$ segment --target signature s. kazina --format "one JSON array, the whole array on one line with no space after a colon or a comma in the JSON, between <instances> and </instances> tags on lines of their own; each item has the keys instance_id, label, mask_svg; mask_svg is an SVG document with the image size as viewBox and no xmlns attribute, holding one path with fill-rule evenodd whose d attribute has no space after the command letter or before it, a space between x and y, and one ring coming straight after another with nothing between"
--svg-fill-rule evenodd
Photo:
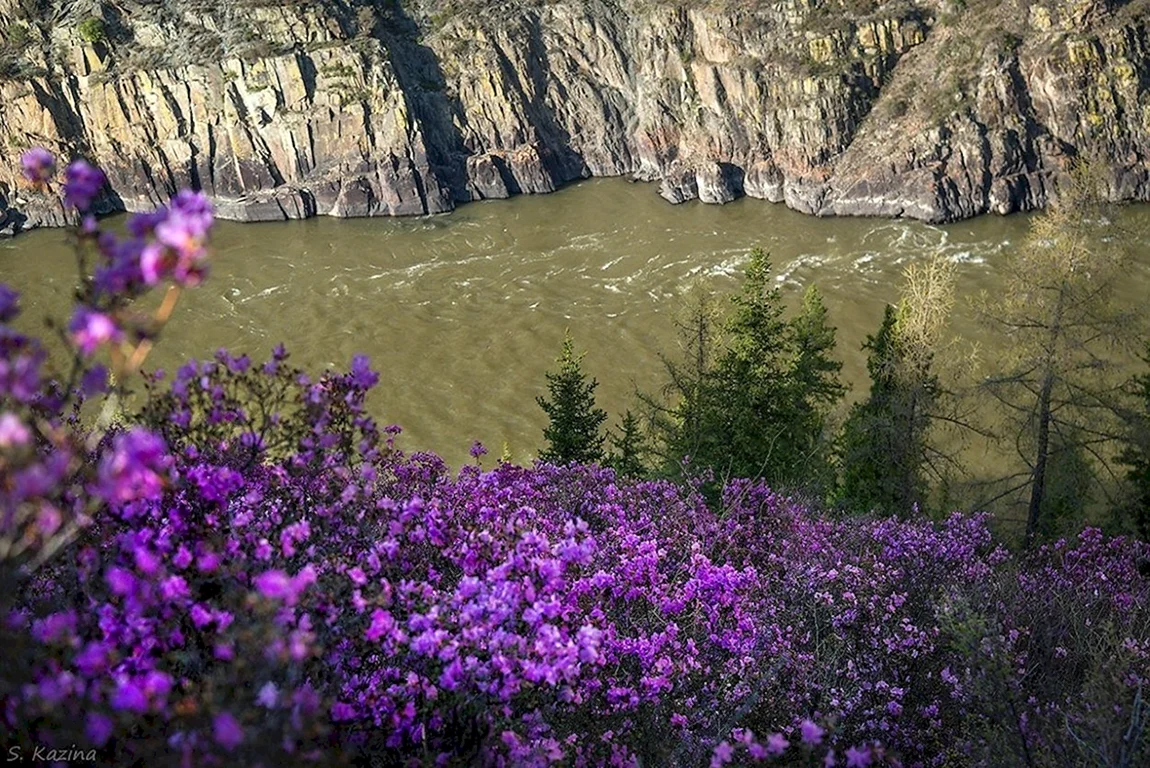
<instances>
[{"instance_id":1,"label":"signature s. kazina","mask_svg":"<svg viewBox=\"0 0 1150 768\"><path fill-rule=\"evenodd\" d=\"M62 749L39 746L33 747L30 751L18 746L8 747L4 754L6 763L23 762L68 763L97 762L97 749L83 749L73 746Z\"/></svg>"}]
</instances>

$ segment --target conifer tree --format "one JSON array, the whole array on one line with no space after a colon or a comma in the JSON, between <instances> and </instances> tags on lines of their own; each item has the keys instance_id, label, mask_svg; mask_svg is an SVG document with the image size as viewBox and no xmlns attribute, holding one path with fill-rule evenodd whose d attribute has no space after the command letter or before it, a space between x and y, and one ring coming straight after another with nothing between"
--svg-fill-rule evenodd
<instances>
[{"instance_id":1,"label":"conifer tree","mask_svg":"<svg viewBox=\"0 0 1150 768\"><path fill-rule=\"evenodd\" d=\"M794 347L794 360L790 373L790 380L793 391L791 403L795 410L794 419L799 450L812 458L808 461L807 480L812 487L831 485L830 442L826 439L825 430L827 418L847 390L838 378L842 363L832 357L835 349L835 328L829 324L827 312L821 293L813 284L805 291L799 312L790 324Z\"/></svg>"},{"instance_id":2,"label":"conifer tree","mask_svg":"<svg viewBox=\"0 0 1150 768\"><path fill-rule=\"evenodd\" d=\"M1150 372L1136 377L1131 382L1136 405L1132 413L1127 414L1128 432L1125 449L1122 453L1120 459L1127 469L1126 477L1134 490L1133 507L1134 528L1143 541L1150 541ZM1144 360L1150 365L1150 348Z\"/></svg>"},{"instance_id":3,"label":"conifer tree","mask_svg":"<svg viewBox=\"0 0 1150 768\"><path fill-rule=\"evenodd\" d=\"M939 394L938 381L929 368L929 359L912 366L906 351L906 341L899 338L899 310L889 304L885 307L883 321L877 333L868 337L862 348L868 352L867 368L872 382L868 398L853 407L843 427L841 443L841 472L838 496L840 503L856 511L876 511L908 515L925 495L926 433L929 427L929 410Z\"/></svg>"},{"instance_id":4,"label":"conifer tree","mask_svg":"<svg viewBox=\"0 0 1150 768\"><path fill-rule=\"evenodd\" d=\"M936 427L970 429L956 397L941 386L936 355L942 353L944 363L955 363L947 356L951 345L943 339L954 301L955 264L941 256L913 264L905 271L899 304L886 306L880 329L864 343L871 386L867 399L855 405L844 424L839 443L840 481L836 494L839 504L852 510L908 515L924 508L931 481L944 485L958 464L953 445L942 449L935 438Z\"/></svg>"},{"instance_id":5,"label":"conifer tree","mask_svg":"<svg viewBox=\"0 0 1150 768\"><path fill-rule=\"evenodd\" d=\"M588 380L582 369L582 354L576 354L571 334L567 331L557 360L558 370L546 374L549 399L538 397L537 402L550 419L543 433L548 446L540 453L540 460L555 464L588 463L601 461L604 438L600 433L600 427L606 419L605 411L595 407L594 392L598 383L595 379Z\"/></svg>"},{"instance_id":6,"label":"conifer tree","mask_svg":"<svg viewBox=\"0 0 1150 768\"><path fill-rule=\"evenodd\" d=\"M1114 289L1127 275L1129 238L1120 230L1098 194L1098 181L1090 176L1089 169L1078 168L1052 205L1033 221L1027 240L1004 264L1004 287L996 296L984 299L983 317L1010 340L983 388L1000 404L1007 444L1015 447L1025 468L1001 480L1007 492L1021 491L1026 512L1025 540L1029 545L1045 527L1042 519L1052 481L1052 460L1057 452L1077 451L1108 476L1113 476L1114 446L1120 434L1119 414L1126 383L1119 375L1140 326L1135 317L1116 302ZM1111 497L1107 484L1095 488Z\"/></svg>"},{"instance_id":7,"label":"conifer tree","mask_svg":"<svg viewBox=\"0 0 1150 768\"><path fill-rule=\"evenodd\" d=\"M655 470L671 477L680 471L683 457L715 456L718 438L713 425L715 409L712 403L714 366L720 341L722 318L713 286L704 282L694 283L681 297L682 302L673 319L678 333L679 354L672 356L661 354L668 381L659 395L640 393L639 398L644 407L648 424L644 441L659 465Z\"/></svg>"},{"instance_id":8,"label":"conifer tree","mask_svg":"<svg viewBox=\"0 0 1150 768\"><path fill-rule=\"evenodd\" d=\"M818 290L807 291L800 313L790 322L784 320L781 294L772 281L770 260L762 250L753 251L741 292L733 298L734 311L726 329L728 341L716 363L706 396L710 407L705 413L708 426L704 431L715 436L713 455L707 456L709 466L721 475L760 478L780 487L817 487L824 479L826 452L822 451L825 416L843 392L836 375L841 364L829 357L834 345L834 330L827 321L825 308Z\"/></svg>"},{"instance_id":9,"label":"conifer tree","mask_svg":"<svg viewBox=\"0 0 1150 768\"><path fill-rule=\"evenodd\" d=\"M622 477L633 478L641 477L645 472L642 459L643 449L643 438L639 419L632 411L627 410L616 430L612 431L610 436L612 447L606 461L607 465L615 469L617 474Z\"/></svg>"},{"instance_id":10,"label":"conifer tree","mask_svg":"<svg viewBox=\"0 0 1150 768\"><path fill-rule=\"evenodd\" d=\"M763 479L780 487L818 488L829 481L829 449L824 435L827 416L844 391L837 378L841 365L831 357L835 342L835 330L828 322L826 308L817 289L807 290L799 313L791 321L785 320L782 297L772 278L769 257L758 248L751 255L740 292L731 299L732 312L722 324L708 292L694 292L684 317L678 320L682 360L664 360L670 380L663 394L672 402L668 406L647 395L641 399L651 410L653 452L662 459L664 472L673 473L686 457L695 471L710 471L718 482L730 477Z\"/></svg>"},{"instance_id":11,"label":"conifer tree","mask_svg":"<svg viewBox=\"0 0 1150 768\"><path fill-rule=\"evenodd\" d=\"M778 288L771 283L771 263L763 251L756 249L751 256L740 293L732 299L734 310L727 326L728 340L709 379L705 400L707 405L702 415L703 431L713 437L707 443L708 453L696 457L699 462L715 470L719 476L758 478L781 483L796 480L795 471L803 458L798 443L806 442L793 432L795 387L791 376L793 359L792 331L783 317L783 304Z\"/></svg>"}]
</instances>

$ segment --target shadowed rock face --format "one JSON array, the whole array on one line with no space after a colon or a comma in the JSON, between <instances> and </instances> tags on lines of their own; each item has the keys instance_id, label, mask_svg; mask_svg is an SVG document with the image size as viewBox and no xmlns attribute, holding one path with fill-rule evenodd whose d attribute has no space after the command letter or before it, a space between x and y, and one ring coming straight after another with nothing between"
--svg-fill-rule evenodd
<instances>
[{"instance_id":1,"label":"shadowed rock face","mask_svg":"<svg viewBox=\"0 0 1150 768\"><path fill-rule=\"evenodd\" d=\"M71 3L0 0L7 42L0 46L0 231L62 224L67 216L52 200L22 186L14 173L21 150L34 144L89 158L109 173L107 208L135 210L161 203L182 186L201 187L214 196L221 216L250 221L308 217L408 215L443 212L464 201L548 192L575 178L616 174L656 182L666 200L722 203L746 194L813 214L903 216L935 221L1040 208L1073 159L1083 156L1102 164L1113 200L1150 199L1150 0L890 0L555 0L294 1L270 0Z\"/></svg>"}]
</instances>

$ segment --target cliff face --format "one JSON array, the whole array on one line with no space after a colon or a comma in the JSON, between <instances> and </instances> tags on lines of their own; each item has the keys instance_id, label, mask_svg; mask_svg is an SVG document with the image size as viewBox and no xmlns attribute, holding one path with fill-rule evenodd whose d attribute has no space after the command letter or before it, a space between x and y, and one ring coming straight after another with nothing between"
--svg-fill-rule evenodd
<instances>
[{"instance_id":1,"label":"cliff face","mask_svg":"<svg viewBox=\"0 0 1150 768\"><path fill-rule=\"evenodd\" d=\"M746 194L815 214L907 216L936 221L1040 207L1075 156L1101 160L1113 199L1150 199L1150 0L716 0L710 3L664 0L331 0L0 1L0 123L0 231L63 223L64 211L17 180L18 156L33 143L90 159L110 174L109 209L150 207L188 184L213 194L221 216L244 220L437 213L469 200L551 191L564 182L593 175L625 175L657 182L667 200L721 203Z\"/></svg>"}]
</instances>

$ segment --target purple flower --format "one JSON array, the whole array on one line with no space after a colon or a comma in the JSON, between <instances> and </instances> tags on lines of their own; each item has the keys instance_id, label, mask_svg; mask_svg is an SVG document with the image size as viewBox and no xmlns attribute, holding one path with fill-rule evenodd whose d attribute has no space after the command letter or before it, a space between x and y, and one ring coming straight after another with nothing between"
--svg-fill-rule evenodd
<instances>
[{"instance_id":1,"label":"purple flower","mask_svg":"<svg viewBox=\"0 0 1150 768\"><path fill-rule=\"evenodd\" d=\"M54 155L43 147L35 147L23 153L21 157L21 168L23 176L30 182L38 185L48 182L56 173L56 161Z\"/></svg>"},{"instance_id":2,"label":"purple flower","mask_svg":"<svg viewBox=\"0 0 1150 768\"><path fill-rule=\"evenodd\" d=\"M95 287L99 295L115 296L137 292L145 284L140 266L141 257L140 252L144 245L143 241L136 239L121 239L108 232L102 232L97 239L97 245L104 258L104 263L98 265L93 277Z\"/></svg>"},{"instance_id":3,"label":"purple flower","mask_svg":"<svg viewBox=\"0 0 1150 768\"><path fill-rule=\"evenodd\" d=\"M161 207L154 211L134 213L129 217L126 227L129 233L137 239L142 239L153 235L155 228L167 218L169 213L167 207Z\"/></svg>"},{"instance_id":4,"label":"purple flower","mask_svg":"<svg viewBox=\"0 0 1150 768\"><path fill-rule=\"evenodd\" d=\"M732 761L734 754L734 750L731 744L726 741L722 741L714 748L711 763L711 768L720 768Z\"/></svg>"},{"instance_id":5,"label":"purple flower","mask_svg":"<svg viewBox=\"0 0 1150 768\"><path fill-rule=\"evenodd\" d=\"M92 712L88 714L85 731L87 737L95 747L101 748L107 743L110 738L114 728L114 724L111 718L99 713Z\"/></svg>"},{"instance_id":6,"label":"purple flower","mask_svg":"<svg viewBox=\"0 0 1150 768\"><path fill-rule=\"evenodd\" d=\"M119 684L111 699L111 706L118 711L126 711L138 714L144 714L149 707L146 695L139 685L135 681L127 680Z\"/></svg>"},{"instance_id":7,"label":"purple flower","mask_svg":"<svg viewBox=\"0 0 1150 768\"><path fill-rule=\"evenodd\" d=\"M477 460L488 453L486 447L479 441L475 441L471 447L470 451L470 455Z\"/></svg>"},{"instance_id":8,"label":"purple flower","mask_svg":"<svg viewBox=\"0 0 1150 768\"><path fill-rule=\"evenodd\" d=\"M84 648L75 658L76 667L86 676L91 677L103 671L107 662L107 649L102 643L90 642Z\"/></svg>"},{"instance_id":9,"label":"purple flower","mask_svg":"<svg viewBox=\"0 0 1150 768\"><path fill-rule=\"evenodd\" d=\"M13 359L0 356L0 396L8 395L20 402L28 403L39 398L41 383L40 368L44 359L44 353L40 350L36 350L29 354L19 354Z\"/></svg>"},{"instance_id":10,"label":"purple flower","mask_svg":"<svg viewBox=\"0 0 1150 768\"><path fill-rule=\"evenodd\" d=\"M158 279L170 270L175 281L182 285L195 285L201 282L207 270L207 252L205 244L214 221L211 203L203 193L183 190L174 198L165 217L155 223L154 232L157 244L165 249L167 253L146 249L143 258L147 263L143 267L146 278Z\"/></svg>"},{"instance_id":11,"label":"purple flower","mask_svg":"<svg viewBox=\"0 0 1150 768\"><path fill-rule=\"evenodd\" d=\"M170 576L161 583L161 593L166 600L172 601L185 598L190 595L190 591L184 578L179 576Z\"/></svg>"},{"instance_id":12,"label":"purple flower","mask_svg":"<svg viewBox=\"0 0 1150 768\"><path fill-rule=\"evenodd\" d=\"M26 445L31 441L32 435L31 431L15 413L9 412L3 412L0 416L0 449L6 449Z\"/></svg>"},{"instance_id":13,"label":"purple flower","mask_svg":"<svg viewBox=\"0 0 1150 768\"><path fill-rule=\"evenodd\" d=\"M238 721L229 713L225 711L216 715L213 721L213 736L216 742L230 751L236 748L244 739L243 730Z\"/></svg>"},{"instance_id":14,"label":"purple flower","mask_svg":"<svg viewBox=\"0 0 1150 768\"><path fill-rule=\"evenodd\" d=\"M370 389L378 383L379 378L379 374L370 368L370 361L368 356L360 354L353 357L350 370L351 378L356 387L365 390Z\"/></svg>"},{"instance_id":15,"label":"purple flower","mask_svg":"<svg viewBox=\"0 0 1150 768\"><path fill-rule=\"evenodd\" d=\"M268 599L285 599L292 595L292 580L283 570L271 570L261 574L254 579L254 585L259 593Z\"/></svg>"},{"instance_id":16,"label":"purple flower","mask_svg":"<svg viewBox=\"0 0 1150 768\"><path fill-rule=\"evenodd\" d=\"M6 284L0 282L0 322L8 322L15 318L19 312L19 307L18 305L20 294L15 290Z\"/></svg>"},{"instance_id":17,"label":"purple flower","mask_svg":"<svg viewBox=\"0 0 1150 768\"><path fill-rule=\"evenodd\" d=\"M85 396L90 396L106 392L108 388L108 372L106 367L102 365L96 365L84 372L81 381L81 390Z\"/></svg>"},{"instance_id":18,"label":"purple flower","mask_svg":"<svg viewBox=\"0 0 1150 768\"><path fill-rule=\"evenodd\" d=\"M370 641L377 641L381 638L395 629L396 625L395 620L389 612L378 608L373 611L370 625L365 634L366 639Z\"/></svg>"},{"instance_id":19,"label":"purple flower","mask_svg":"<svg viewBox=\"0 0 1150 768\"><path fill-rule=\"evenodd\" d=\"M87 211L91 206L93 201L106 183L106 177L103 172L83 160L76 160L69 165L65 172L64 199L66 205L80 211Z\"/></svg>"},{"instance_id":20,"label":"purple flower","mask_svg":"<svg viewBox=\"0 0 1150 768\"><path fill-rule=\"evenodd\" d=\"M773 733L767 738L766 750L768 754L777 756L783 754L789 746L789 741L780 733Z\"/></svg>"},{"instance_id":21,"label":"purple flower","mask_svg":"<svg viewBox=\"0 0 1150 768\"><path fill-rule=\"evenodd\" d=\"M58 509L50 504L46 503L41 506L37 513L37 525L42 535L46 538L55 534L59 529L63 521L62 515Z\"/></svg>"},{"instance_id":22,"label":"purple flower","mask_svg":"<svg viewBox=\"0 0 1150 768\"><path fill-rule=\"evenodd\" d=\"M69 329L72 341L83 355L90 355L100 346L109 342L119 342L122 338L122 333L112 318L106 314L92 310L86 307L80 306L76 310L69 325Z\"/></svg>"},{"instance_id":23,"label":"purple flower","mask_svg":"<svg viewBox=\"0 0 1150 768\"><path fill-rule=\"evenodd\" d=\"M804 743L813 746L820 744L825 734L825 730L809 719L804 719L800 725L801 738Z\"/></svg>"},{"instance_id":24,"label":"purple flower","mask_svg":"<svg viewBox=\"0 0 1150 768\"><path fill-rule=\"evenodd\" d=\"M288 605L292 605L297 601L299 596L307 587L315 582L316 576L314 568L310 565L304 567L295 577L291 577L281 570L272 570L262 573L253 580L254 587L265 597L271 599L284 600Z\"/></svg>"},{"instance_id":25,"label":"purple flower","mask_svg":"<svg viewBox=\"0 0 1150 768\"><path fill-rule=\"evenodd\" d=\"M105 575L105 580L111 592L116 595L125 596L132 594L135 590L136 586L136 579L131 572L126 569L118 567L111 567Z\"/></svg>"},{"instance_id":26,"label":"purple flower","mask_svg":"<svg viewBox=\"0 0 1150 768\"><path fill-rule=\"evenodd\" d=\"M143 688L145 695L151 700L162 700L166 698L170 692L172 687L172 680L171 676L165 673L153 670L144 675Z\"/></svg>"},{"instance_id":27,"label":"purple flower","mask_svg":"<svg viewBox=\"0 0 1150 768\"><path fill-rule=\"evenodd\" d=\"M99 490L103 497L114 504L121 504L142 499L155 499L161 495L172 462L162 438L145 429L135 428L114 438L111 450L104 455L98 469Z\"/></svg>"},{"instance_id":28,"label":"purple flower","mask_svg":"<svg viewBox=\"0 0 1150 768\"><path fill-rule=\"evenodd\" d=\"M140 252L139 265L141 276L146 285L155 285L168 276L175 266L176 260L171 251L158 242L150 242L143 247Z\"/></svg>"},{"instance_id":29,"label":"purple flower","mask_svg":"<svg viewBox=\"0 0 1150 768\"><path fill-rule=\"evenodd\" d=\"M852 747L847 749L846 754L846 768L869 768L872 761L871 752L869 747Z\"/></svg>"},{"instance_id":30,"label":"purple flower","mask_svg":"<svg viewBox=\"0 0 1150 768\"><path fill-rule=\"evenodd\" d=\"M274 708L277 704L279 696L279 692L276 685L272 682L267 682L261 688L257 697L257 702L262 706L268 709Z\"/></svg>"},{"instance_id":31,"label":"purple flower","mask_svg":"<svg viewBox=\"0 0 1150 768\"><path fill-rule=\"evenodd\" d=\"M74 611L65 611L49 615L33 623L32 634L40 643L54 643L69 638L76 630L76 615Z\"/></svg>"}]
</instances>

